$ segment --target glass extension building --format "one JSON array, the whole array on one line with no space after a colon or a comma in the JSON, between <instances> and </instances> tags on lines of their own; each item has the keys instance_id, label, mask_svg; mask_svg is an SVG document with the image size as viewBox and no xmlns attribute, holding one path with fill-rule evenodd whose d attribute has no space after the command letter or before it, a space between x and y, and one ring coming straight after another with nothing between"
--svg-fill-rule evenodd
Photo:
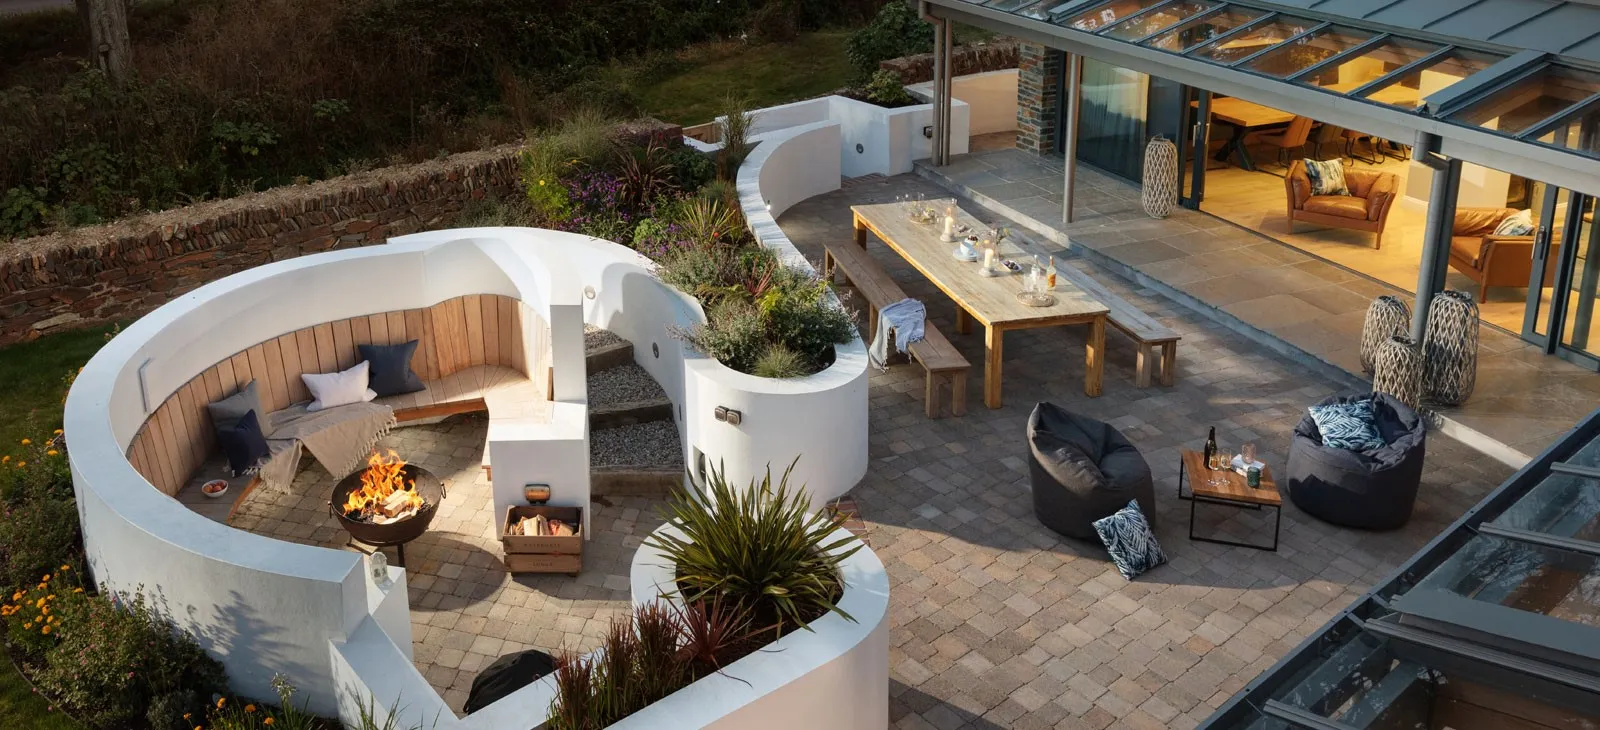
<instances>
[{"instance_id":1,"label":"glass extension building","mask_svg":"<svg viewBox=\"0 0 1600 730\"><path fill-rule=\"evenodd\" d=\"M1249 207L1249 200L1220 201L1226 192L1283 210L1282 181L1275 196L1222 184L1257 172L1271 160L1252 160L1246 141L1274 135L1299 149L1350 149L1350 140L1369 140L1373 150L1366 169L1398 175L1409 244L1382 252L1389 284L1415 291L1418 321L1454 269L1474 278L1489 323L1570 360L1600 371L1600 227L1595 224L1596 198L1600 196L1600 0L923 0L924 11L935 17L976 25L1046 47L1063 58L1051 98L1050 153L1067 157L1063 220L1071 222L1073 169L1080 162L1138 183L1145 143L1157 133L1179 142L1182 204L1202 210ZM1534 230L1519 248L1502 241L1496 262L1459 240L1458 212L1483 208L1531 210ZM1368 244L1333 249L1358 261ZM1247 115L1222 113L1243 108L1258 112L1259 124ZM1329 259L1363 274L1360 263ZM1403 275L1393 259L1407 255Z\"/></svg>"}]
</instances>

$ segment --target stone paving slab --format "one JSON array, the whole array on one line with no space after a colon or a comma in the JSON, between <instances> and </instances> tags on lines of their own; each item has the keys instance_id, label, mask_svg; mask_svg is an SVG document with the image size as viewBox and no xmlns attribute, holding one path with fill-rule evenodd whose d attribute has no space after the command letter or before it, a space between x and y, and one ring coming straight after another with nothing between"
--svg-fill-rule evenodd
<instances>
[{"instance_id":1,"label":"stone paving slab","mask_svg":"<svg viewBox=\"0 0 1600 730\"><path fill-rule=\"evenodd\" d=\"M554 653L563 648L586 652L598 647L612 618L627 610L630 601L628 575L633 554L646 534L660 524L656 501L634 497L613 497L591 504L591 538L585 545L584 570L576 579L563 575L507 574L493 516L491 488L480 466L488 419L473 413L432 425L398 428L379 443L448 481L449 491L427 533L406 549L415 665L454 710L459 714L476 673L501 655L532 648ZM310 458L310 464L296 477L290 495L253 491L240 505L231 522L233 527L297 543L347 549L348 536L327 507L336 480Z\"/></svg>"},{"instance_id":2,"label":"stone paving slab","mask_svg":"<svg viewBox=\"0 0 1600 730\"><path fill-rule=\"evenodd\" d=\"M1175 497L1179 448L1198 448L1212 424L1225 448L1253 440L1269 463L1281 471L1293 428L1306 406L1334 391L1336 383L1166 299L1077 259L1067 260L1182 335L1174 387L1134 388L1134 346L1116 331L1109 332L1104 396L1090 399L1082 394L1083 327L1007 333L1004 409L987 410L975 397L964 417L928 420L922 414L922 372L910 364L870 376L871 460L866 479L851 493L891 580L891 710L893 727L990 730L1000 728L1188 728L1195 724L1391 570L1509 474L1510 469L1448 438L1433 435L1416 515L1403 531L1371 533L1335 528L1285 504L1281 549L1273 553L1188 541L1189 503ZM1043 399L1110 422L1135 442L1152 467L1157 483L1157 536L1172 561L1131 583L1121 579L1100 546L1059 537L1034 519L1026 472L1025 423L1032 404ZM817 262L825 241L850 241L850 204L889 201L908 193L944 194L920 178L899 175L804 201L778 221L802 252ZM931 318L974 365L973 380L982 377L982 334L955 335L952 304L883 245L874 241L868 248L910 294L926 302ZM1272 514L1202 505L1197 529L1239 539L1269 538Z\"/></svg>"}]
</instances>

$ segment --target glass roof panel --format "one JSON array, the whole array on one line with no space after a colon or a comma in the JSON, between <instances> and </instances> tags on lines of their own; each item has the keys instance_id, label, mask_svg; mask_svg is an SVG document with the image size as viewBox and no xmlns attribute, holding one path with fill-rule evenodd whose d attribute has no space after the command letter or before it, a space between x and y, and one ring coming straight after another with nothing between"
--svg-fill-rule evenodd
<instances>
[{"instance_id":1,"label":"glass roof panel","mask_svg":"<svg viewBox=\"0 0 1600 730\"><path fill-rule=\"evenodd\" d=\"M1168 28L1194 16L1216 7L1218 3L1201 0L1177 0L1151 12L1123 21L1103 32L1105 36L1122 40L1135 41Z\"/></svg>"},{"instance_id":2,"label":"glass roof panel","mask_svg":"<svg viewBox=\"0 0 1600 730\"><path fill-rule=\"evenodd\" d=\"M1380 103L1410 110L1421 106L1422 100L1502 60L1504 56L1460 49L1455 49L1420 67L1410 70L1370 91L1363 94L1364 98Z\"/></svg>"},{"instance_id":3,"label":"glass roof panel","mask_svg":"<svg viewBox=\"0 0 1600 730\"><path fill-rule=\"evenodd\" d=\"M1593 95L1600 92L1600 74L1563 66L1550 65L1519 81L1513 83L1449 117L1451 121L1484 128L1508 135L1515 135Z\"/></svg>"},{"instance_id":4,"label":"glass roof panel","mask_svg":"<svg viewBox=\"0 0 1600 730\"><path fill-rule=\"evenodd\" d=\"M1306 77L1299 79L1299 83L1339 92L1348 92L1383 77L1404 66L1419 60L1437 51L1442 46L1415 40L1392 37L1386 41L1320 69ZM1414 90L1402 88L1374 100L1395 106L1413 108L1421 104Z\"/></svg>"},{"instance_id":5,"label":"glass roof panel","mask_svg":"<svg viewBox=\"0 0 1600 730\"><path fill-rule=\"evenodd\" d=\"M1051 0L991 0L984 5L991 9L1008 12L1014 12L1033 4L1049 3Z\"/></svg>"},{"instance_id":6,"label":"glass roof panel","mask_svg":"<svg viewBox=\"0 0 1600 730\"><path fill-rule=\"evenodd\" d=\"M1499 526L1600 543L1600 481L1569 474L1552 473L1511 506L1491 523Z\"/></svg>"},{"instance_id":7,"label":"glass roof panel","mask_svg":"<svg viewBox=\"0 0 1600 730\"><path fill-rule=\"evenodd\" d=\"M1600 468L1600 436L1597 436L1565 461L1569 464L1595 468Z\"/></svg>"},{"instance_id":8,"label":"glass roof panel","mask_svg":"<svg viewBox=\"0 0 1600 730\"><path fill-rule=\"evenodd\" d=\"M1013 12L1021 16L1034 19L1047 21L1051 20L1056 12L1075 3L1056 0L1045 0Z\"/></svg>"},{"instance_id":9,"label":"glass roof panel","mask_svg":"<svg viewBox=\"0 0 1600 730\"><path fill-rule=\"evenodd\" d=\"M1332 26L1300 38L1290 43L1285 43L1248 62L1245 67L1258 72L1281 78L1297 73L1376 36L1375 32L1340 26Z\"/></svg>"},{"instance_id":10,"label":"glass roof panel","mask_svg":"<svg viewBox=\"0 0 1600 730\"><path fill-rule=\"evenodd\" d=\"M1475 537L1419 583L1416 590L1435 589L1471 599L1590 626L1600 626L1600 574L1594 557L1482 534Z\"/></svg>"},{"instance_id":11,"label":"glass roof panel","mask_svg":"<svg viewBox=\"0 0 1600 730\"><path fill-rule=\"evenodd\" d=\"M1218 36L1265 15L1266 11L1238 6L1229 6L1221 11L1202 17L1194 18L1144 42L1142 45L1176 53L1209 41Z\"/></svg>"},{"instance_id":12,"label":"glass roof panel","mask_svg":"<svg viewBox=\"0 0 1600 730\"><path fill-rule=\"evenodd\" d=\"M1282 42L1319 24L1318 21L1290 16L1280 16L1233 36L1208 43L1192 52L1192 56L1223 64L1232 63Z\"/></svg>"},{"instance_id":13,"label":"glass roof panel","mask_svg":"<svg viewBox=\"0 0 1600 730\"><path fill-rule=\"evenodd\" d=\"M1099 5L1063 21L1061 25L1079 30L1094 32L1114 24L1134 14L1162 4L1169 0L1114 0L1110 2Z\"/></svg>"}]
</instances>

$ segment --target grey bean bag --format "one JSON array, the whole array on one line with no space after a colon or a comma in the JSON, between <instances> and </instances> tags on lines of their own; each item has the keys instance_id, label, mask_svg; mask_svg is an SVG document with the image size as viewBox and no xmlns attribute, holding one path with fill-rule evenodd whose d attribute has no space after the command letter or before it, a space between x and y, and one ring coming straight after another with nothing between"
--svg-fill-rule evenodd
<instances>
[{"instance_id":1,"label":"grey bean bag","mask_svg":"<svg viewBox=\"0 0 1600 730\"><path fill-rule=\"evenodd\" d=\"M1405 525L1410 518L1422 476L1426 444L1426 425L1415 411L1386 394L1328 397L1318 405L1349 402L1372 396L1376 425L1386 445L1380 448L1360 452L1325 446L1314 420L1307 414L1296 427L1288 458L1286 484L1291 501L1307 513L1336 525L1375 530L1391 530Z\"/></svg>"},{"instance_id":2,"label":"grey bean bag","mask_svg":"<svg viewBox=\"0 0 1600 730\"><path fill-rule=\"evenodd\" d=\"M1149 466L1135 447L1113 427L1097 420L1071 413L1053 404L1040 402L1033 411L1028 424L1029 466L1035 514L1042 524L1065 536L1100 542L1092 525L1093 521L1109 516L1135 498L1153 529L1155 522L1154 486Z\"/></svg>"}]
</instances>

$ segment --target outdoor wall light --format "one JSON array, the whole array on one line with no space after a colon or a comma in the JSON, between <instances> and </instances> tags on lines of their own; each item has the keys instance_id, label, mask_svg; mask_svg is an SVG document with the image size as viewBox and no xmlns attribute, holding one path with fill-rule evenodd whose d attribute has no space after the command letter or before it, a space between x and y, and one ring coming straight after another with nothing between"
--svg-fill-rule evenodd
<instances>
[{"instance_id":1,"label":"outdoor wall light","mask_svg":"<svg viewBox=\"0 0 1600 730\"><path fill-rule=\"evenodd\" d=\"M740 411L726 408L727 407L719 406L714 409L714 416L715 420L736 426L740 424L742 420L742 414Z\"/></svg>"},{"instance_id":2,"label":"outdoor wall light","mask_svg":"<svg viewBox=\"0 0 1600 730\"><path fill-rule=\"evenodd\" d=\"M934 130L932 125L925 125L922 130L923 135L925 138L932 139Z\"/></svg>"},{"instance_id":3,"label":"outdoor wall light","mask_svg":"<svg viewBox=\"0 0 1600 730\"><path fill-rule=\"evenodd\" d=\"M864 145L858 142L855 146L855 151L859 154L864 153Z\"/></svg>"}]
</instances>

